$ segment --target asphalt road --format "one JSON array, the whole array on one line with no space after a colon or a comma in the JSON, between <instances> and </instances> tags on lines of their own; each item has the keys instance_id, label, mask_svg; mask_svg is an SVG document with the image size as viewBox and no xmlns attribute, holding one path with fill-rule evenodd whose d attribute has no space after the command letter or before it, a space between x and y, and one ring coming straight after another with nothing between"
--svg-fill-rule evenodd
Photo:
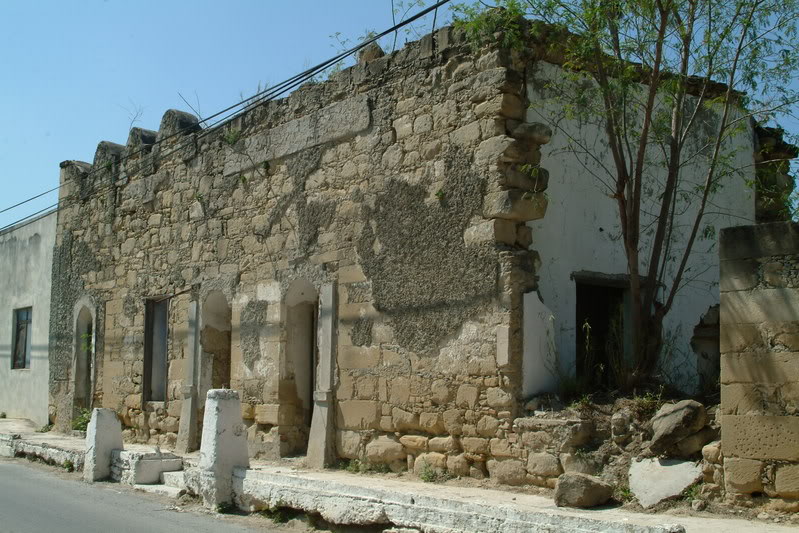
<instances>
[{"instance_id":1,"label":"asphalt road","mask_svg":"<svg viewBox=\"0 0 799 533\"><path fill-rule=\"evenodd\" d=\"M81 533L96 532L125 533L129 532L142 533L178 532L209 533L277 532L286 531L261 518L232 517L209 514L191 510L180 512L170 508L175 504L168 498L146 494L112 483L87 484L79 480L77 474L67 475L51 468L30 464L17 460L0 460L0 533Z\"/></svg>"}]
</instances>

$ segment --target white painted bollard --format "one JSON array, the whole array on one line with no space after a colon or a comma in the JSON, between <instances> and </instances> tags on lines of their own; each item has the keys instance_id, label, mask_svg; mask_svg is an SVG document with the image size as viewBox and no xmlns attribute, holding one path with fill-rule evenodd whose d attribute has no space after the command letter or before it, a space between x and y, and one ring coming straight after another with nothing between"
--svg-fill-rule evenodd
<instances>
[{"instance_id":1,"label":"white painted bollard","mask_svg":"<svg viewBox=\"0 0 799 533\"><path fill-rule=\"evenodd\" d=\"M123 445L121 424L114 409L96 408L92 411L91 419L87 429L86 440L86 447L84 467L84 481L92 482L108 478L111 473L111 458L113 450L123 449Z\"/></svg>"},{"instance_id":2,"label":"white painted bollard","mask_svg":"<svg viewBox=\"0 0 799 533\"><path fill-rule=\"evenodd\" d=\"M221 504L231 502L233 495L232 480L234 468L239 467L249 468L249 463L246 430L242 420L239 395L237 391L228 389L212 389L207 393L198 468L199 472L200 493L206 506L214 509Z\"/></svg>"}]
</instances>

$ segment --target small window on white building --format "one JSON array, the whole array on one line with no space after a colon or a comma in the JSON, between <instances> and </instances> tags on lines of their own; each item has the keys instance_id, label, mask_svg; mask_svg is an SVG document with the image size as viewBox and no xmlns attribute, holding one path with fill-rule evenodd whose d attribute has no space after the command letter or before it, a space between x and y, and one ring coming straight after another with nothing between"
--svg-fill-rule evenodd
<instances>
[{"instance_id":1,"label":"small window on white building","mask_svg":"<svg viewBox=\"0 0 799 533\"><path fill-rule=\"evenodd\" d=\"M32 315L32 308L31 307L14 310L13 321L14 321L13 340L13 348L12 369L21 369L30 368L31 359Z\"/></svg>"},{"instance_id":2,"label":"small window on white building","mask_svg":"<svg viewBox=\"0 0 799 533\"><path fill-rule=\"evenodd\" d=\"M168 299L155 299L146 301L145 314L145 340L143 390L143 401L165 401L167 384L167 350L168 328Z\"/></svg>"}]
</instances>

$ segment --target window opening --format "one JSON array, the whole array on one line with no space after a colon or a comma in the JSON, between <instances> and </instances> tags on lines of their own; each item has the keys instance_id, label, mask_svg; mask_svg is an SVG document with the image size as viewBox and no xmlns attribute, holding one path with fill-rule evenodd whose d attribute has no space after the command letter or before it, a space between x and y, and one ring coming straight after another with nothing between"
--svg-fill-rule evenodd
<instances>
[{"instance_id":1,"label":"window opening","mask_svg":"<svg viewBox=\"0 0 799 533\"><path fill-rule=\"evenodd\" d=\"M21 369L30 368L31 356L31 341L32 333L31 329L32 321L32 308L28 308L18 309L14 311L14 352L12 360L12 369Z\"/></svg>"},{"instance_id":2,"label":"window opening","mask_svg":"<svg viewBox=\"0 0 799 533\"><path fill-rule=\"evenodd\" d=\"M166 401L167 363L168 317L168 307L169 299L154 299L146 301L145 310L145 337L144 370L144 401Z\"/></svg>"}]
</instances>

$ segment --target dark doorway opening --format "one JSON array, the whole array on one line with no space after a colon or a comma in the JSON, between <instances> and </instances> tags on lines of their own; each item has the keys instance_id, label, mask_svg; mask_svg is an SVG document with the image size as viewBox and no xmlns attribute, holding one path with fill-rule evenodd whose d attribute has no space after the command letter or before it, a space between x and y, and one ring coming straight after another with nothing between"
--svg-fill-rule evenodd
<instances>
[{"instance_id":1,"label":"dark doorway opening","mask_svg":"<svg viewBox=\"0 0 799 533\"><path fill-rule=\"evenodd\" d=\"M576 373L578 381L590 386L607 387L614 387L614 370L618 368L625 358L624 326L624 302L625 290L621 287L578 281L576 285L577 296L576 301Z\"/></svg>"}]
</instances>

